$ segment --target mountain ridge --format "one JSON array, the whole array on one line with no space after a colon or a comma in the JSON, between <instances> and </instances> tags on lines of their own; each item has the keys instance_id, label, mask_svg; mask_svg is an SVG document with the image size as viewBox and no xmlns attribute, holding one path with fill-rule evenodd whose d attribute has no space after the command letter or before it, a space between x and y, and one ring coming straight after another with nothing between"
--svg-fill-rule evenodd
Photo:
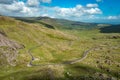
<instances>
[{"instance_id":1,"label":"mountain ridge","mask_svg":"<svg viewBox=\"0 0 120 80\"><path fill-rule=\"evenodd\" d=\"M64 19L60 19L47 17L16 17L14 18L22 21L23 21L35 23L45 23L54 27L58 28L59 29L63 28L64 29L90 29L99 28L105 26L110 26L110 24L102 24L102 22L100 26L99 24L101 23L90 23L77 21L73 21Z\"/></svg>"},{"instance_id":2,"label":"mountain ridge","mask_svg":"<svg viewBox=\"0 0 120 80\"><path fill-rule=\"evenodd\" d=\"M120 47L120 34L119 30L120 26L119 25L115 26L111 26L103 24L85 24L78 22L72 24L72 22L63 20L50 20L52 19L46 17L45 20L43 17L40 21L39 18L37 20L33 19L35 18L26 20L22 18L22 20L18 20L15 18L0 16L0 70L1 68L0 75L0 79L3 80L54 80L67 80L85 80L83 79L90 80L100 80L102 79L107 80L108 78L112 80L113 79L120 79L119 69L120 65L119 63L120 59L119 57ZM63 64L59 65L61 62ZM53 65L55 64L59 64L57 65ZM31 66L34 65L35 63L35 66Z\"/></svg>"}]
</instances>

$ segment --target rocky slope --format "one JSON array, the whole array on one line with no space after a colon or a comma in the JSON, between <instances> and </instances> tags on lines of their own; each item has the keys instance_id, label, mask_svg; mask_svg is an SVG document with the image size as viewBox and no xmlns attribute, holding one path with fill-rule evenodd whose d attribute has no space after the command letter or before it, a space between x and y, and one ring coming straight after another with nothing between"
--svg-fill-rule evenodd
<instances>
[{"instance_id":1,"label":"rocky slope","mask_svg":"<svg viewBox=\"0 0 120 80\"><path fill-rule=\"evenodd\" d=\"M8 64L12 66L15 66L16 60L19 50L19 49L23 48L23 46L12 40L7 38L5 35L1 34L1 31L0 33L0 65L4 65Z\"/></svg>"}]
</instances>

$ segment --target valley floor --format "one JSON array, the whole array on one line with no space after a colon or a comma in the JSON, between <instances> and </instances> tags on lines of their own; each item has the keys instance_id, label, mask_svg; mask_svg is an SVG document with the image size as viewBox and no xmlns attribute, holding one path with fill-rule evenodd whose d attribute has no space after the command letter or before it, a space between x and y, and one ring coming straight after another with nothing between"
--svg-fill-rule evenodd
<instances>
[{"instance_id":1,"label":"valley floor","mask_svg":"<svg viewBox=\"0 0 120 80\"><path fill-rule=\"evenodd\" d=\"M120 53L120 38L115 38L112 36L120 36L120 34L114 33L98 33L100 32L96 30L88 31L69 31L69 30L64 32L77 36L77 39L76 39L72 41L63 40L61 43L61 41L52 43L46 42L40 46L37 45L37 47L32 49L30 47L31 51L28 53L32 53L26 55L30 57L26 64L27 66L24 65L24 63L21 67L18 63L18 66L14 67L6 67L2 68L0 73L1 75L1 77L0 78L4 80L101 80L103 79L108 80L106 79L115 80L119 80L120 78ZM29 61L32 56L34 56L34 58L31 65L31 61L29 64ZM85 51L89 50L89 49L91 50L86 53L90 53L85 55ZM47 54L45 50L49 50L51 52ZM49 47L48 44L51 44L52 47ZM46 49L44 50L44 46L45 47L48 49ZM59 65L54 65L56 64L61 64ZM45 46L46 44L48 47ZM25 54L20 54L23 55ZM80 60L83 59L82 61ZM67 65L62 65L65 64Z\"/></svg>"},{"instance_id":2,"label":"valley floor","mask_svg":"<svg viewBox=\"0 0 120 80\"><path fill-rule=\"evenodd\" d=\"M19 21L9 18L0 17L1 20L0 25L0 80L120 80L120 33L115 33L109 32L103 33L98 29L69 30L64 29L62 30L50 29L45 27L41 24L31 24Z\"/></svg>"}]
</instances>

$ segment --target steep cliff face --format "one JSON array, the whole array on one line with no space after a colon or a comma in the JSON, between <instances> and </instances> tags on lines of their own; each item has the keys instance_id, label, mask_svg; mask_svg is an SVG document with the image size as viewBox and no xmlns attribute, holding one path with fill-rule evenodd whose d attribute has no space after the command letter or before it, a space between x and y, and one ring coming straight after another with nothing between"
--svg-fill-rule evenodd
<instances>
[{"instance_id":1,"label":"steep cliff face","mask_svg":"<svg viewBox=\"0 0 120 80\"><path fill-rule=\"evenodd\" d=\"M15 66L16 64L16 62L17 58L16 60L19 50L19 49L23 48L23 46L12 40L7 38L4 34L3 36L3 32L2 35L0 32L0 66L7 65Z\"/></svg>"}]
</instances>

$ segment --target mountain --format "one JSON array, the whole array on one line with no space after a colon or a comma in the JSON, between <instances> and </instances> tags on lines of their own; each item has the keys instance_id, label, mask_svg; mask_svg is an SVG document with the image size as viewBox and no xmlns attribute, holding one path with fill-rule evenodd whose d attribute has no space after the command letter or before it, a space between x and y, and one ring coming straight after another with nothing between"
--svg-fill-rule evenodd
<instances>
[{"instance_id":1,"label":"mountain","mask_svg":"<svg viewBox=\"0 0 120 80\"><path fill-rule=\"evenodd\" d=\"M62 19L53 18L47 17L15 17L16 19L27 22L32 23L38 23L43 24L47 27L55 29L70 29L68 30L74 29L78 30L91 29L99 28L105 26L109 26L109 24L105 24L91 23L87 23L83 22L73 21Z\"/></svg>"},{"instance_id":2,"label":"mountain","mask_svg":"<svg viewBox=\"0 0 120 80\"><path fill-rule=\"evenodd\" d=\"M104 33L120 33L120 25L113 25L109 26L100 28L101 32Z\"/></svg>"},{"instance_id":3,"label":"mountain","mask_svg":"<svg viewBox=\"0 0 120 80\"><path fill-rule=\"evenodd\" d=\"M1 16L0 17L0 52L1 54L0 61L4 61L2 59L6 57L7 57L6 61L6 63L0 62L0 65L5 65L6 64L8 65L12 63L13 62L9 63L10 60L7 61L7 59L10 59L11 57L12 56L8 56L13 52L13 56L17 55L16 56L16 58L20 48L21 49L24 51L24 49L28 49L33 46L41 44L42 42L46 42L51 43L55 41L73 40L75 39L74 36L69 35L57 30L46 28L45 29L44 25L31 24L19 21L12 18Z\"/></svg>"},{"instance_id":4,"label":"mountain","mask_svg":"<svg viewBox=\"0 0 120 80\"><path fill-rule=\"evenodd\" d=\"M39 17L35 18L33 17L29 18L25 18L21 17L17 18L10 17L0 16L0 80L103 80L115 80L120 79L120 73L119 75L120 66L119 62L120 60L119 56L120 48L120 40L119 25L98 24L94 23L86 23L66 20L60 19L55 19L47 17ZM112 30L113 28L113 32L111 32Z\"/></svg>"}]
</instances>

